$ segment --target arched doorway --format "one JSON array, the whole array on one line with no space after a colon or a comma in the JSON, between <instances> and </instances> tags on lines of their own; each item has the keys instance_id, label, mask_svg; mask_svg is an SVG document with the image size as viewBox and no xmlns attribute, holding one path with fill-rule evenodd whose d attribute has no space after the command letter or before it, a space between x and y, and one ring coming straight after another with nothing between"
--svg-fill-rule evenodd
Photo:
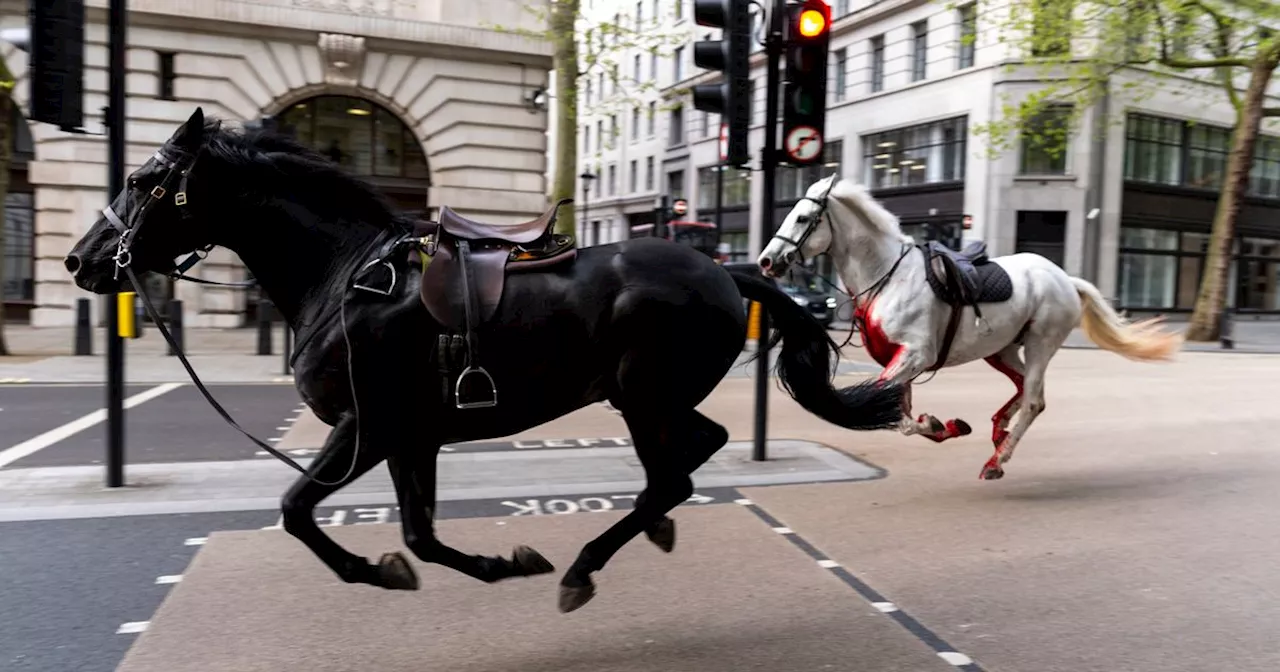
<instances>
[{"instance_id":1,"label":"arched doorway","mask_svg":"<svg viewBox=\"0 0 1280 672\"><path fill-rule=\"evenodd\" d=\"M274 118L277 129L319 152L376 187L401 211L421 217L426 217L430 178L426 157L414 133L394 113L371 101L350 96L322 95L294 103ZM257 317L258 291L251 289L246 297L245 316L247 325L255 324Z\"/></svg>"},{"instance_id":2,"label":"arched doorway","mask_svg":"<svg viewBox=\"0 0 1280 672\"><path fill-rule=\"evenodd\" d=\"M34 156L34 143L27 123L18 107L14 104L10 109L9 161L7 190L3 192L5 211L4 217L3 276L0 288L6 321L28 323L34 304L34 259L35 245L34 214L34 191L28 179L28 167Z\"/></svg>"},{"instance_id":3,"label":"arched doorway","mask_svg":"<svg viewBox=\"0 0 1280 672\"><path fill-rule=\"evenodd\" d=\"M276 117L279 130L292 136L335 161L354 174L368 181L380 190L401 210L425 216L430 180L426 158L414 133L392 112L367 100L345 96L319 96L295 103Z\"/></svg>"}]
</instances>

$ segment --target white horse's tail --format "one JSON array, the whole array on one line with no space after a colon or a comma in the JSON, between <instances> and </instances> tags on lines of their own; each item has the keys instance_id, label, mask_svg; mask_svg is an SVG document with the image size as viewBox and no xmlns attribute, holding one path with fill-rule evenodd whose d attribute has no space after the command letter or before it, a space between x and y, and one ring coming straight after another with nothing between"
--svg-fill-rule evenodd
<instances>
[{"instance_id":1,"label":"white horse's tail","mask_svg":"<svg viewBox=\"0 0 1280 672\"><path fill-rule=\"evenodd\" d=\"M1086 336L1101 348L1133 360L1144 361L1170 360L1183 344L1181 335L1160 329L1163 317L1156 317L1134 322L1130 322L1116 312L1092 283L1073 276L1071 280L1075 286L1083 302L1082 328Z\"/></svg>"}]
</instances>

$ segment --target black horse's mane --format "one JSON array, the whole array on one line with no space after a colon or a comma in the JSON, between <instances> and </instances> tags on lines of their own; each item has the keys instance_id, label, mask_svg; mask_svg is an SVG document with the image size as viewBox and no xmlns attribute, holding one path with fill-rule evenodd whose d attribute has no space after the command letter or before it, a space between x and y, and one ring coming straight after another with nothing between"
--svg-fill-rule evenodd
<instances>
[{"instance_id":1,"label":"black horse's mane","mask_svg":"<svg viewBox=\"0 0 1280 672\"><path fill-rule=\"evenodd\" d=\"M230 129L220 126L218 120L208 120L205 125L205 151L222 163L233 169L244 171L251 180L274 180L283 188L304 186L300 191L314 198L340 205L343 211L355 213L360 221L382 228L404 229L410 225L411 218L397 210L384 195L371 184L351 174L327 157L287 135L261 128ZM259 194L275 192L270 186L254 183L254 191Z\"/></svg>"}]
</instances>

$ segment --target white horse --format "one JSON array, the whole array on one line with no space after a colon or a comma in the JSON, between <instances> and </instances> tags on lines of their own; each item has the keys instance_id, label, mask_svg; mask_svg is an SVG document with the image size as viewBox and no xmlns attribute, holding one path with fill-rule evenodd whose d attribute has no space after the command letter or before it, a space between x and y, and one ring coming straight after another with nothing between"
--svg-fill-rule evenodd
<instances>
[{"instance_id":1,"label":"white horse","mask_svg":"<svg viewBox=\"0 0 1280 672\"><path fill-rule=\"evenodd\" d=\"M1137 361L1170 360L1181 346L1181 336L1159 329L1160 317L1131 323L1115 312L1092 283L1070 275L1039 254L1020 253L987 260L984 255L952 255L927 245L918 245L901 231L897 218L871 197L864 186L832 176L813 184L788 215L757 261L765 275L780 277L791 264L828 252L855 304L854 318L868 354L885 368L879 378L900 382L912 381L923 373L982 359L1012 380L1017 393L992 416L994 453L984 466L979 478L996 480L1004 475L1003 465L1031 424L1045 408L1044 377L1049 362L1074 328L1081 325L1086 336L1102 348ZM971 433L970 427L960 419L943 422L926 413L912 420L909 386L899 430L905 435L921 434L937 442ZM974 281L968 300L954 298L959 270L971 256L979 256L969 275ZM1020 412L1012 432L1007 429L1015 412ZM980 243L965 251L976 253L986 248ZM951 295L943 301L937 292ZM1018 351L1025 348L1025 363Z\"/></svg>"}]
</instances>

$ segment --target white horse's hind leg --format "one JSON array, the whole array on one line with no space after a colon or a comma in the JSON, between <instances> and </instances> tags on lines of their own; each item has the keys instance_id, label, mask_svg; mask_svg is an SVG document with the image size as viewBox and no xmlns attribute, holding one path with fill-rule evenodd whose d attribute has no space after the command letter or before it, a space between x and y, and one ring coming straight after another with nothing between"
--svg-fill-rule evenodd
<instances>
[{"instance_id":1,"label":"white horse's hind leg","mask_svg":"<svg viewBox=\"0 0 1280 672\"><path fill-rule=\"evenodd\" d=\"M1045 334L1037 332L1034 325L1025 338L1025 375L1017 421L1012 428L995 447L995 452L983 467L980 478L986 480L994 480L1004 477L1003 464L1011 458L1014 450L1022 437L1046 406L1044 395L1044 380L1049 362L1066 338L1066 333ZM997 355L1003 358L1005 350Z\"/></svg>"},{"instance_id":2,"label":"white horse's hind leg","mask_svg":"<svg viewBox=\"0 0 1280 672\"><path fill-rule=\"evenodd\" d=\"M992 435L993 446L998 449L1002 443L1009 435L1007 428L1014 414L1022 399L1026 369L1019 352L1022 345L1015 343L1009 345L998 353L984 359L988 364L1008 377L1015 386L1016 392L992 417L993 428Z\"/></svg>"}]
</instances>

